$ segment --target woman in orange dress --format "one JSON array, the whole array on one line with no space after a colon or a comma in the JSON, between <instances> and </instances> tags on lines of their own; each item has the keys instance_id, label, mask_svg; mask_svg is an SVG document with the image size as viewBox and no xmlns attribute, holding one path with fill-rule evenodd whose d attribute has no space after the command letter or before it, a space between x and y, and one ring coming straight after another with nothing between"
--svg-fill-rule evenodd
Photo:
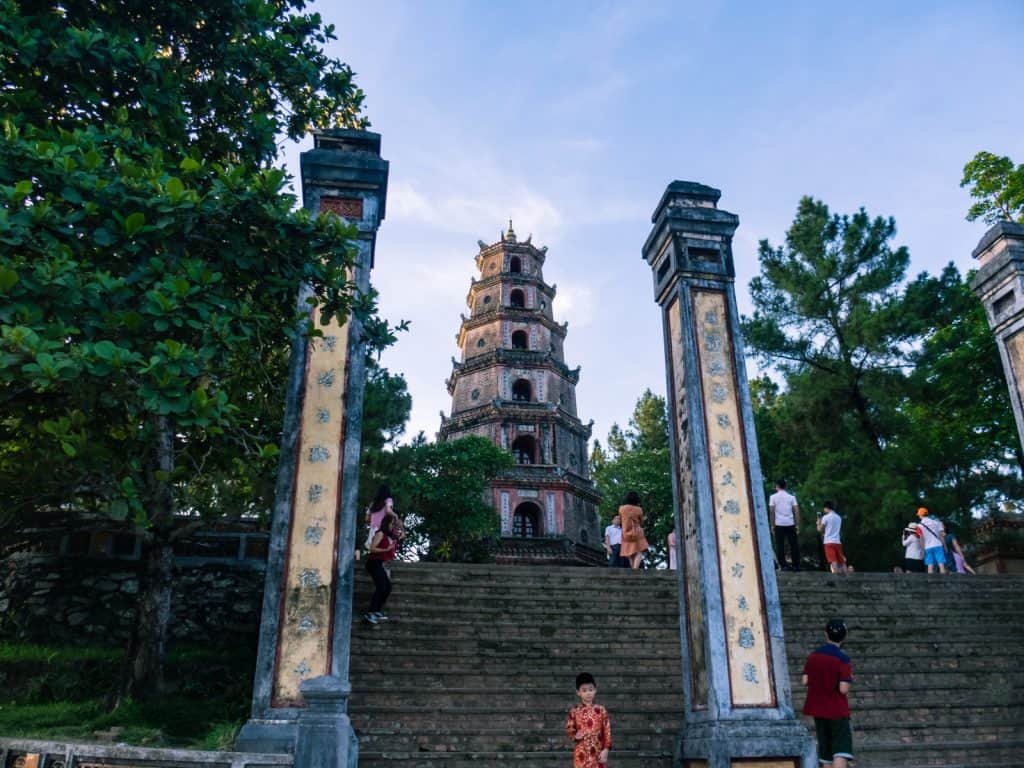
<instances>
[{"instance_id":1,"label":"woman in orange dress","mask_svg":"<svg viewBox=\"0 0 1024 768\"><path fill-rule=\"evenodd\" d=\"M622 530L622 541L620 551L620 556L628 560L632 569L639 569L643 554L649 547L642 526L645 520L642 508L639 505L639 495L634 491L630 491L625 498L625 503L619 507L618 512L621 518Z\"/></svg>"}]
</instances>

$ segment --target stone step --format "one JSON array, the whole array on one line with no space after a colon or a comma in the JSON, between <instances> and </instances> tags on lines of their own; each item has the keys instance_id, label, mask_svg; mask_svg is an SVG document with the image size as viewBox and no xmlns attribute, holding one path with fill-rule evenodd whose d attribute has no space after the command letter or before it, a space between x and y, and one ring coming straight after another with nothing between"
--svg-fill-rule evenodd
<instances>
[{"instance_id":1,"label":"stone step","mask_svg":"<svg viewBox=\"0 0 1024 768\"><path fill-rule=\"evenodd\" d=\"M501 701L497 701L492 687L489 700L483 689L468 689L458 692L429 692L425 695L418 695L411 689L399 692L374 693L373 698L352 694L352 711L374 717L412 714L449 719L493 718L501 721L510 709L522 707L524 700L529 703L529 712L515 725L548 726L561 723L574 702L563 694L530 692L521 694L502 692ZM954 704L912 706L880 695L873 701L855 699L851 701L856 729L891 726L895 721L901 727L928 727L937 723L979 721L979 727L1000 727L1024 722L1020 712L1008 702L984 705ZM637 716L646 717L650 712L680 713L682 704L681 695L670 693L645 693L641 696L626 694L600 697L615 720Z\"/></svg>"},{"instance_id":2,"label":"stone step","mask_svg":"<svg viewBox=\"0 0 1024 768\"><path fill-rule=\"evenodd\" d=\"M354 726L359 728L361 745L365 750L424 752L531 751L529 752L570 750L570 744L564 731L557 729L531 732L511 731L506 728L491 728L483 725L465 730L439 729L427 735L409 734L402 729L370 727L354 721ZM661 732L643 731L633 728L616 727L613 731L613 742L626 750L661 750L681 730L682 722L670 723L673 728Z\"/></svg>"},{"instance_id":3,"label":"stone step","mask_svg":"<svg viewBox=\"0 0 1024 768\"><path fill-rule=\"evenodd\" d=\"M1021 768L1021 752L1024 748L1024 741L1012 738L991 742L968 741L961 737L948 740L942 743L940 748L922 743L878 742L869 745L859 746L855 743L858 768Z\"/></svg>"},{"instance_id":4,"label":"stone step","mask_svg":"<svg viewBox=\"0 0 1024 768\"><path fill-rule=\"evenodd\" d=\"M1013 675L981 678L975 673L953 672L942 674L923 672L913 675L895 673L866 675L858 674L851 696L858 701L880 696L897 699L905 694L910 702L917 702L916 695L928 692L928 700L945 701L947 696L957 697L967 690L972 693L971 702L978 702L980 697L1001 704L1009 704L1024 686L1024 671L1017 669ZM460 668L447 670L413 669L400 675L388 674L395 669L389 662L379 660L372 666L352 664L360 673L376 675L375 691L381 694L397 694L422 691L482 695L493 694L493 667L482 667L476 673ZM602 699L628 691L660 689L677 695L681 689L681 670L677 666L674 671L680 675L678 680L666 679L666 669L648 670L641 667L625 674L619 666L602 668L600 674L590 669L598 679ZM573 675L561 666L542 672L532 666L528 669L502 671L502 691L512 694L528 693L546 696L566 696L571 689ZM790 677L795 696L803 694L799 673Z\"/></svg>"},{"instance_id":5,"label":"stone step","mask_svg":"<svg viewBox=\"0 0 1024 768\"><path fill-rule=\"evenodd\" d=\"M390 620L381 627L396 635L419 634L431 637L462 637L499 636L509 638L562 638L590 636L594 642L602 642L607 638L629 636L636 625L627 620L616 617L591 623L582 621L583 616L554 616L524 612L495 614L467 611L460 614L415 610L398 600L386 608ZM879 643L905 643L930 644L934 647L975 643L990 649L990 637L1012 637L1019 627L1019 620L1008 618L1004 624L992 621L950 624L902 625L897 626L881 624L865 625L845 618L850 634L845 646L852 653ZM784 621L786 641L815 648L824 642L822 627L816 623L799 626L786 625ZM644 636L660 640L679 636L680 626L677 620L673 617L663 621L648 620L644 625ZM1024 655L1024 649L1008 643L1008 653Z\"/></svg>"},{"instance_id":6,"label":"stone step","mask_svg":"<svg viewBox=\"0 0 1024 768\"><path fill-rule=\"evenodd\" d=\"M493 683L489 686L440 689L424 689L417 685L377 689L373 695L374 705L399 704L404 707L443 708L451 712L481 708L490 711L505 711L527 707L568 711L574 704L572 694L573 680L564 680L560 689L535 689L517 690L508 686L502 681L500 695L496 695ZM682 690L661 689L644 691L640 700L643 711L673 711L682 706ZM600 700L610 711L619 712L636 705L637 695L635 688L620 692L612 690L602 693ZM351 699L355 702L361 700L354 693Z\"/></svg>"},{"instance_id":7,"label":"stone step","mask_svg":"<svg viewBox=\"0 0 1024 768\"><path fill-rule=\"evenodd\" d=\"M495 751L462 753L458 752L384 752L372 751L360 752L359 764L368 768L380 766L400 766L404 768L477 768L484 766L496 767L510 765L520 768L564 768L573 761L571 748L559 751L529 752ZM618 768L672 768L672 753L664 751L644 751L614 750L608 762Z\"/></svg>"},{"instance_id":8,"label":"stone step","mask_svg":"<svg viewBox=\"0 0 1024 768\"><path fill-rule=\"evenodd\" d=\"M360 736L361 749L373 751L429 752L467 752L503 750L529 752L557 751L568 748L568 741L564 732L557 728L544 732L511 731L494 727L479 727L475 733L469 730L432 732L428 735L406 733L406 725L401 729L378 728L353 718L353 724ZM879 745L913 740L913 750L925 757L932 753L944 754L950 742L963 738L966 725L959 730L949 727L936 736L923 736L909 729L877 730L858 730L854 735L855 752L858 756L875 751ZM681 722L665 723L674 727L660 732L642 732L634 728L613 727L613 742L620 750L667 750L683 727ZM1020 733L1008 728L990 729L973 734L975 747L987 741L994 744L1012 739ZM966 750L961 759L971 753Z\"/></svg>"},{"instance_id":9,"label":"stone step","mask_svg":"<svg viewBox=\"0 0 1024 768\"><path fill-rule=\"evenodd\" d=\"M400 588L416 592L430 592L439 598L448 593L474 593L503 594L515 597L524 592L531 592L540 598L570 602L603 601L606 596L620 596L631 593L636 597L659 598L678 591L675 578L660 576L657 572L631 573L619 578L600 578L603 572L587 571L591 576L575 580L556 573L547 575L530 574L516 575L515 580L503 579L500 574L469 578L462 574L439 574L421 573L418 569L424 567L407 564L392 566L392 580L396 590ZM786 579L779 579L779 590L784 602L794 604L834 600L841 597L845 603L857 604L882 595L899 605L899 598L911 597L922 603L934 603L961 595L977 595L980 590L984 600L998 602L1013 598L1021 586L1022 577L1002 576L987 580L972 579L956 584L951 580L923 579L919 582L902 580L873 581L870 574L851 576L843 584L824 576L789 584ZM360 570L355 575L360 584L371 584L369 577Z\"/></svg>"},{"instance_id":10,"label":"stone step","mask_svg":"<svg viewBox=\"0 0 1024 768\"><path fill-rule=\"evenodd\" d=\"M546 625L510 622L492 622L485 628L478 628L474 622L461 622L457 624L422 620L409 620L396 613L391 613L391 620L386 625L367 628L377 634L387 634L391 643L412 642L429 642L437 645L451 643L474 642L481 643L499 641L512 644L547 645L554 643L586 643L603 646L625 646L631 644L630 635L619 628ZM679 646L679 626L669 627L648 627L642 632L646 642ZM965 638L961 643L978 642L973 639Z\"/></svg>"},{"instance_id":11,"label":"stone step","mask_svg":"<svg viewBox=\"0 0 1024 768\"><path fill-rule=\"evenodd\" d=\"M442 641L410 631L397 630L398 621L385 626L360 628L353 632L353 641L370 654L394 649L396 655L407 653L418 656L477 654L511 660L536 659L546 657L554 659L593 659L602 655L631 654L636 647L636 640L620 634L615 640L597 644L584 638L586 634L563 638L553 633L547 639L557 640L558 647L554 643L546 644L542 636L511 637L515 643L515 648L504 650L502 637L445 637ZM939 644L906 640L891 640L860 651L855 643L848 645L847 651L854 661L855 669L887 658L892 662L905 659L919 660L923 663L940 652L950 661L958 657L982 656L991 651L991 645L980 639L951 640ZM680 647L678 639L659 637L644 642L644 657L678 656ZM798 651L790 657L790 663L801 668L806 655L820 643L794 644ZM1007 648L1008 657L1024 661L1024 648Z\"/></svg>"},{"instance_id":12,"label":"stone step","mask_svg":"<svg viewBox=\"0 0 1024 768\"><path fill-rule=\"evenodd\" d=\"M679 618L674 599L649 600L642 609L631 605L629 600L603 603L599 609L591 604L574 605L563 602L531 599L512 600L500 597L430 599L425 593L421 597L395 591L388 603L389 613L394 613L399 605L406 616L460 621L468 617L498 618L512 614L528 617L533 621L570 623L596 615L600 616L606 625L629 625L636 622L675 626ZM1000 630L1018 623L1020 600L1015 605L1011 600L997 606L976 606L953 613L945 606L917 607L910 613L905 606L840 605L833 608L817 607L809 603L799 609L784 609L781 614L789 631L814 631L820 635L824 617L840 614L852 629L898 628L903 630L934 634L938 628L966 628L992 625ZM354 605L362 610L369 604L371 593L357 592Z\"/></svg>"},{"instance_id":13,"label":"stone step","mask_svg":"<svg viewBox=\"0 0 1024 768\"><path fill-rule=\"evenodd\" d=\"M616 642L599 645L582 638L567 640L558 645L543 642L542 638L519 642L510 647L504 645L501 637L487 638L447 638L441 643L432 643L430 637L411 633L392 632L395 621L383 626L379 625L373 627L361 626L352 632L352 642L359 647L359 653L366 652L370 654L397 649L396 656L405 653L420 656L477 654L511 660L543 657L565 659L590 658L620 654L631 654L636 648L636 640L621 635ZM640 658L679 657L680 646L678 638L653 640L644 643Z\"/></svg>"}]
</instances>

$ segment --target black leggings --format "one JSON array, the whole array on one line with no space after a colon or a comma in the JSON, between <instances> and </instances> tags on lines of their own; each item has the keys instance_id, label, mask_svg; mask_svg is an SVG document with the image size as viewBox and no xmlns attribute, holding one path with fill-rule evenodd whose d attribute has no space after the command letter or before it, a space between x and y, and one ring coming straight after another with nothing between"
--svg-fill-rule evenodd
<instances>
[{"instance_id":1,"label":"black leggings","mask_svg":"<svg viewBox=\"0 0 1024 768\"><path fill-rule=\"evenodd\" d=\"M788 541L792 562L793 569L799 569L800 565L799 542L795 525L784 526L782 525L776 525L775 530L775 541L777 558L779 567L785 567L785 561L784 556L785 545Z\"/></svg>"},{"instance_id":2,"label":"black leggings","mask_svg":"<svg viewBox=\"0 0 1024 768\"><path fill-rule=\"evenodd\" d=\"M365 562L365 568L373 580L375 586L375 590L371 599L369 609L369 613L380 612L392 590L391 581L385 569L384 561L379 559L367 559Z\"/></svg>"},{"instance_id":3,"label":"black leggings","mask_svg":"<svg viewBox=\"0 0 1024 768\"><path fill-rule=\"evenodd\" d=\"M904 559L904 570L907 572L926 573L927 569L922 559L905 558Z\"/></svg>"}]
</instances>

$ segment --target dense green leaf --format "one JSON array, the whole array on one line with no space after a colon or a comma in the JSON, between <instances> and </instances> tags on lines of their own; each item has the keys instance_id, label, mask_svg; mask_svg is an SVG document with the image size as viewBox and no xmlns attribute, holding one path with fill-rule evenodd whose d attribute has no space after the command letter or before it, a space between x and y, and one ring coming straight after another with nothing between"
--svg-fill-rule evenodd
<instances>
[{"instance_id":1,"label":"dense green leaf","mask_svg":"<svg viewBox=\"0 0 1024 768\"><path fill-rule=\"evenodd\" d=\"M979 303L952 265L935 278L924 274L906 284L907 250L888 245L895 234L894 221L870 217L862 210L851 216L834 216L823 203L805 197L782 248L760 243L761 273L750 282L755 314L743 321L750 352L779 379L765 377L752 381L755 422L767 496L775 479L785 479L806 514L801 532L804 553L820 560L820 548L809 516L830 499L844 518L843 543L851 562L861 569L889 569L902 560L899 532L922 504L942 518L966 524L1020 493L1020 462L1009 403L994 344Z\"/></svg>"},{"instance_id":2,"label":"dense green leaf","mask_svg":"<svg viewBox=\"0 0 1024 768\"><path fill-rule=\"evenodd\" d=\"M106 515L145 530L147 546L167 547L179 511L195 516L264 515L271 507L279 436L290 339L301 325L295 299L299 283L308 283L325 318L343 321L351 310L374 314L343 276L353 265L348 239L355 233L333 217L310 217L282 189L286 172L275 166L282 138L297 139L315 128L362 126L361 95L348 66L324 53L334 34L301 0L99 3L71 0L56 5L0 0L0 107L5 139L0 145L0 518L0 526L79 514ZM139 637L151 642L166 628L141 621ZM133 667L139 679L153 674L154 658Z\"/></svg>"}]
</instances>

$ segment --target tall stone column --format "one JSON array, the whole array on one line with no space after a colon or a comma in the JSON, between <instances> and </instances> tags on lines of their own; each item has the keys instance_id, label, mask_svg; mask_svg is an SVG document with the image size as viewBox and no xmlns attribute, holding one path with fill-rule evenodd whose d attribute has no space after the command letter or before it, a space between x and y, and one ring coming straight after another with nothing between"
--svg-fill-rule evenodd
<instances>
[{"instance_id":1,"label":"tall stone column","mask_svg":"<svg viewBox=\"0 0 1024 768\"><path fill-rule=\"evenodd\" d=\"M691 181L670 183L652 218L654 227L643 248L643 256L653 270L655 298L662 310L670 410L674 492L680 568L678 572L686 724L677 744L677 765L689 768L809 768L816 764L814 744L792 709L778 593L734 289L734 269L731 242L739 217L717 208L720 191Z\"/></svg>"},{"instance_id":2,"label":"tall stone column","mask_svg":"<svg viewBox=\"0 0 1024 768\"><path fill-rule=\"evenodd\" d=\"M300 308L307 310L324 335L310 339L298 333L293 347L261 623L251 717L238 736L237 747L245 751L294 752L303 721L313 734L333 733L346 742L322 746L312 751L341 755L336 766L355 765L356 743L346 715L349 671L357 492L365 365L358 319L321 325L317 309L309 309L310 288L301 286L298 298ZM336 129L315 134L314 148L300 156L304 207L311 212L328 212L339 216L358 229L353 280L360 291L368 289L377 229L384 217L389 163L380 157L380 135L363 131ZM338 728L323 728L324 711L339 720ZM306 713L306 694L316 696L317 712ZM308 734L300 740L305 754L317 737Z\"/></svg>"},{"instance_id":3,"label":"tall stone column","mask_svg":"<svg viewBox=\"0 0 1024 768\"><path fill-rule=\"evenodd\" d=\"M982 302L997 344L1009 390L1019 438L1024 446L1024 332L1024 229L1024 225L1010 222L1000 222L988 230L971 255L979 261L979 267L970 285Z\"/></svg>"}]
</instances>

